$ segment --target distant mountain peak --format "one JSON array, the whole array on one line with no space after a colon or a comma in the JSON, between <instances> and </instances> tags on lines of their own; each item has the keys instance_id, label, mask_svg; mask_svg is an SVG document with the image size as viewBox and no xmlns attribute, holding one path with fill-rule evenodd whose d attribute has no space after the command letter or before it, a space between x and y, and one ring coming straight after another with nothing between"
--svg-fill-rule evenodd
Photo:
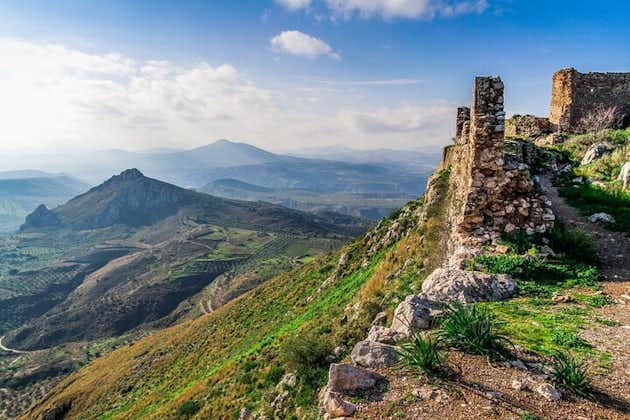
<instances>
[{"instance_id":1,"label":"distant mountain peak","mask_svg":"<svg viewBox=\"0 0 630 420\"><path fill-rule=\"evenodd\" d=\"M117 178L121 180L132 180L142 178L144 178L144 174L142 172L135 168L125 170L118 175L113 178Z\"/></svg>"}]
</instances>

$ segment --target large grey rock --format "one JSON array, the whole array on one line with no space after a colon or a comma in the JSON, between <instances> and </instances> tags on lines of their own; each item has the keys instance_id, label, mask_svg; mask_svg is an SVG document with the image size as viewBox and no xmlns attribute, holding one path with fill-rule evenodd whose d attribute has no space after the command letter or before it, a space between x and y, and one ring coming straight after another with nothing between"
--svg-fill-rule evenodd
<instances>
[{"instance_id":1,"label":"large grey rock","mask_svg":"<svg viewBox=\"0 0 630 420\"><path fill-rule=\"evenodd\" d=\"M506 299L513 295L517 289L517 284L511 277L501 274L490 274L473 271L469 271L453 268L438 268L425 279L422 285L422 295L431 301L445 303L449 303L458 301L462 303L470 303L482 301L493 301Z\"/></svg>"},{"instance_id":2,"label":"large grey rock","mask_svg":"<svg viewBox=\"0 0 630 420\"><path fill-rule=\"evenodd\" d=\"M588 148L581 162L581 165L586 165L591 163L599 159L610 151L608 147L605 143L599 143L595 144Z\"/></svg>"},{"instance_id":3,"label":"large grey rock","mask_svg":"<svg viewBox=\"0 0 630 420\"><path fill-rule=\"evenodd\" d=\"M600 212L601 213L596 213L590 216L589 219L592 223L615 223L615 219L610 215L606 213Z\"/></svg>"},{"instance_id":4,"label":"large grey rock","mask_svg":"<svg viewBox=\"0 0 630 420\"><path fill-rule=\"evenodd\" d=\"M374 325L371 328L368 334L367 340L387 344L394 344L398 341L405 338L405 336L399 332L396 331L391 328Z\"/></svg>"},{"instance_id":5,"label":"large grey rock","mask_svg":"<svg viewBox=\"0 0 630 420\"><path fill-rule=\"evenodd\" d=\"M404 301L399 304L394 313L391 328L395 332L400 334L405 337L409 337L419 330L430 328L431 312L431 307L429 302L421 297L413 295L407 297Z\"/></svg>"},{"instance_id":6,"label":"large grey rock","mask_svg":"<svg viewBox=\"0 0 630 420\"><path fill-rule=\"evenodd\" d=\"M344 400L340 394L329 389L326 389L323 396L322 405L324 412L333 418L339 417L352 416L356 410L356 405L350 402Z\"/></svg>"},{"instance_id":7,"label":"large grey rock","mask_svg":"<svg viewBox=\"0 0 630 420\"><path fill-rule=\"evenodd\" d=\"M399 360L399 355L396 347L389 345L366 340L364 340L356 344L351 353L351 361L357 365L368 368L380 368L394 366Z\"/></svg>"},{"instance_id":8,"label":"large grey rock","mask_svg":"<svg viewBox=\"0 0 630 420\"><path fill-rule=\"evenodd\" d=\"M334 363L330 365L329 372L328 386L331 391L349 393L366 390L375 387L378 382L384 379L384 377L374 372L369 371L365 369L348 364L336 364Z\"/></svg>"},{"instance_id":9,"label":"large grey rock","mask_svg":"<svg viewBox=\"0 0 630 420\"><path fill-rule=\"evenodd\" d=\"M630 160L629 162L625 162L621 169L618 179L622 181L624 190L625 189L630 189Z\"/></svg>"}]
</instances>

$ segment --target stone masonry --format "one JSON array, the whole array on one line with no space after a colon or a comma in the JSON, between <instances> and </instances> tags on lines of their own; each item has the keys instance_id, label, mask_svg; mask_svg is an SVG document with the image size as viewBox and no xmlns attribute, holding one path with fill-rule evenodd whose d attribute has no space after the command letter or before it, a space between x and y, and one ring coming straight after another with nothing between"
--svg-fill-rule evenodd
<instances>
[{"instance_id":1,"label":"stone masonry","mask_svg":"<svg viewBox=\"0 0 630 420\"><path fill-rule=\"evenodd\" d=\"M534 116L532 115L514 115L506 121L505 128L505 136L509 138L536 138L553 132L553 128L548 118Z\"/></svg>"},{"instance_id":2,"label":"stone masonry","mask_svg":"<svg viewBox=\"0 0 630 420\"><path fill-rule=\"evenodd\" d=\"M459 108L457 112L455 144L446 148L443 160L433 179L442 171L449 170L449 204L446 208L446 220L451 220L448 250L454 265L459 264L471 251L496 240L502 232L521 228L530 233L547 231L553 224L555 218L550 208L550 203L535 187L527 165L523 163L507 163L504 154L505 113L504 108L504 85L499 77L476 77L474 85L472 109ZM429 203L437 192L430 185L426 196Z\"/></svg>"},{"instance_id":3,"label":"stone masonry","mask_svg":"<svg viewBox=\"0 0 630 420\"><path fill-rule=\"evenodd\" d=\"M630 73L580 73L575 68L561 69L553 75L552 94L550 116L550 121L559 131L574 132L579 131L580 120L585 116L601 107L616 106L620 119L620 125L625 126L630 125Z\"/></svg>"}]
</instances>

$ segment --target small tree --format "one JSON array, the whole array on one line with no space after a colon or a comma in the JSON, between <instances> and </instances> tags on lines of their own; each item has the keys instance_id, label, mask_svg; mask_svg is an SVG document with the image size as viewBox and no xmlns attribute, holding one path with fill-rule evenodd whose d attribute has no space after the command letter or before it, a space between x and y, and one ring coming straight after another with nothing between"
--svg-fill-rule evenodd
<instances>
[{"instance_id":1,"label":"small tree","mask_svg":"<svg viewBox=\"0 0 630 420\"><path fill-rule=\"evenodd\" d=\"M622 118L621 114L616 106L608 106L600 104L579 119L577 126L579 132L586 133L598 132L610 128L615 128L620 126L622 122Z\"/></svg>"}]
</instances>

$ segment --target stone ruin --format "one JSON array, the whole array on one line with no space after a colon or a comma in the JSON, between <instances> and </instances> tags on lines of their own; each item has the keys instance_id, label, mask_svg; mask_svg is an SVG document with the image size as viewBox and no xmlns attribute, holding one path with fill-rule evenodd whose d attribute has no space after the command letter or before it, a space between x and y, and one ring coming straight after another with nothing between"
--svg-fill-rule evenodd
<instances>
[{"instance_id":1,"label":"stone ruin","mask_svg":"<svg viewBox=\"0 0 630 420\"><path fill-rule=\"evenodd\" d=\"M548 118L529 115L514 115L506 121L505 128L505 136L509 138L537 138L554 132L553 127Z\"/></svg>"},{"instance_id":2,"label":"stone ruin","mask_svg":"<svg viewBox=\"0 0 630 420\"><path fill-rule=\"evenodd\" d=\"M614 125L622 127L630 126L630 73L579 73L574 67L557 71L553 76L551 107L549 120L558 131L571 132L579 132L589 128L583 126L582 119L590 114L599 112L602 107L616 107L617 115Z\"/></svg>"},{"instance_id":3,"label":"stone ruin","mask_svg":"<svg viewBox=\"0 0 630 420\"><path fill-rule=\"evenodd\" d=\"M534 183L527 164L506 162L504 149L505 127L504 96L504 85L499 77L476 77L474 84L473 103L471 109L463 107L457 110L455 145L445 148L442 163L430 181L426 197L428 203L437 199L440 193L431 184L445 170L449 170L449 205L445 206L446 220L450 221L450 236L447 253L453 254L452 260L459 264L464 258L464 254L472 249L479 249L481 245L493 243L504 232L509 232L522 228L531 234L544 232L551 228L555 219L549 200L545 198Z\"/></svg>"},{"instance_id":4,"label":"stone ruin","mask_svg":"<svg viewBox=\"0 0 630 420\"><path fill-rule=\"evenodd\" d=\"M499 77L477 77L475 81L472 108L462 107L457 110L455 144L445 148L442 162L430 180L420 221L427 222L430 214L439 213L448 237L444 246L448 258L423 281L421 293L408 296L396 307L390 328L373 324L367 337L356 344L350 354L351 364L330 364L328 384L320 392L320 407L325 419L353 416L358 407L346 398L363 391L377 392L378 383L386 379L372 370L395 366L401 359L396 345L399 341L410 337L418 331L430 328L435 316L439 316L443 305L457 301L465 304L481 301L506 299L516 293L517 285L512 277L466 270L462 267L464 261L481 251L483 245L490 244L504 232L521 228L530 233L548 231L555 219L549 203L534 185L527 164L506 162L504 151L505 114L503 104L504 85Z\"/></svg>"}]
</instances>

